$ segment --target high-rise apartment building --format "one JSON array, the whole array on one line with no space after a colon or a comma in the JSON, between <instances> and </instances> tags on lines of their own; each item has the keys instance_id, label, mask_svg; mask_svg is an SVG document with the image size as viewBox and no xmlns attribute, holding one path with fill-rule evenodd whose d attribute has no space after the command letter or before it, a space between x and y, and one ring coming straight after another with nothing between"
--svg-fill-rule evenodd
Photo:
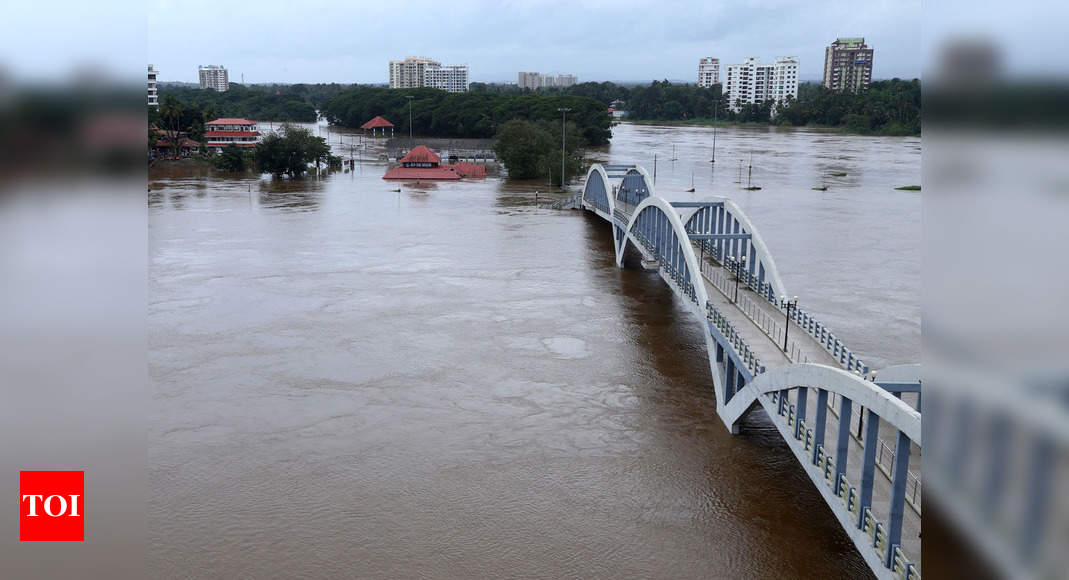
<instances>
[{"instance_id":1,"label":"high-rise apartment building","mask_svg":"<svg viewBox=\"0 0 1069 580\"><path fill-rule=\"evenodd\" d=\"M467 92L469 84L469 70L467 65L450 65L442 66L440 62L424 57L407 57L403 60L394 60L389 62L389 88L408 88L429 87L436 88L450 92Z\"/></svg>"},{"instance_id":2,"label":"high-rise apartment building","mask_svg":"<svg viewBox=\"0 0 1069 580\"><path fill-rule=\"evenodd\" d=\"M833 90L850 92L854 93L867 90L871 82L874 50L866 45L863 38L839 38L826 48L824 69L823 86Z\"/></svg>"},{"instance_id":3,"label":"high-rise apartment building","mask_svg":"<svg viewBox=\"0 0 1069 580\"><path fill-rule=\"evenodd\" d=\"M541 87L541 77L540 73L534 72L518 72L518 80L517 84L520 89L535 89Z\"/></svg>"},{"instance_id":4,"label":"high-rise apartment building","mask_svg":"<svg viewBox=\"0 0 1069 580\"><path fill-rule=\"evenodd\" d=\"M700 58L698 69L698 86L708 88L720 82L719 74L720 70L719 58L708 57Z\"/></svg>"},{"instance_id":5,"label":"high-rise apartment building","mask_svg":"<svg viewBox=\"0 0 1069 580\"><path fill-rule=\"evenodd\" d=\"M148 106L159 107L157 82L158 72L151 63L150 65L149 63L147 71L147 102Z\"/></svg>"},{"instance_id":6,"label":"high-rise apartment building","mask_svg":"<svg viewBox=\"0 0 1069 580\"><path fill-rule=\"evenodd\" d=\"M726 81L723 89L731 110L738 112L743 104L757 104L772 99L778 104L782 104L789 97L796 99L798 94L798 61L796 57L776 57L774 64L760 64L756 57L748 57L740 64L726 66Z\"/></svg>"},{"instance_id":7,"label":"high-rise apartment building","mask_svg":"<svg viewBox=\"0 0 1069 580\"><path fill-rule=\"evenodd\" d=\"M228 90L229 86L227 69L221 66L211 65L202 65L198 67L199 87L202 89L210 88L220 92Z\"/></svg>"},{"instance_id":8,"label":"high-rise apartment building","mask_svg":"<svg viewBox=\"0 0 1069 580\"><path fill-rule=\"evenodd\" d=\"M466 92L469 86L467 65L448 65L444 66L429 66L425 68L424 75L424 86L435 88L454 93Z\"/></svg>"},{"instance_id":9,"label":"high-rise apartment building","mask_svg":"<svg viewBox=\"0 0 1069 580\"><path fill-rule=\"evenodd\" d=\"M578 83L578 77L570 74L562 74L558 75L546 74L535 72L519 72L517 86L522 89L531 89L561 87L569 87Z\"/></svg>"},{"instance_id":10,"label":"high-rise apartment building","mask_svg":"<svg viewBox=\"0 0 1069 580\"><path fill-rule=\"evenodd\" d=\"M563 74L556 77L556 86L563 88L573 86L578 82L578 78L576 76L568 74L566 75Z\"/></svg>"},{"instance_id":11,"label":"high-rise apartment building","mask_svg":"<svg viewBox=\"0 0 1069 580\"><path fill-rule=\"evenodd\" d=\"M441 63L425 57L407 57L403 60L393 60L389 62L389 88L416 88L425 86L425 71L428 66L440 67Z\"/></svg>"}]
</instances>

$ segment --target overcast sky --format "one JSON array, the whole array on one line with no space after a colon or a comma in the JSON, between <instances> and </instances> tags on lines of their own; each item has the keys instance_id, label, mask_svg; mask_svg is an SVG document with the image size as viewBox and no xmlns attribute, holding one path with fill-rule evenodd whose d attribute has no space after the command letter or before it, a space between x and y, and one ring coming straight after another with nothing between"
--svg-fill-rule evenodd
<instances>
[{"instance_id":1,"label":"overcast sky","mask_svg":"<svg viewBox=\"0 0 1069 580\"><path fill-rule=\"evenodd\" d=\"M798 56L802 80L822 78L824 47L838 36L864 36L875 52L874 78L915 77L921 73L920 0L857 2L782 1L776 0L719 2L534 0L360 2L312 1L156 0L148 2L149 60L158 67L161 81L196 81L198 64L222 64L229 69L231 81L262 82L299 82L386 83L388 61L414 55L427 56L446 64L469 64L471 81L515 81L518 70L578 74L580 81L678 79L695 82L698 58L705 56L719 57L723 66L753 55L768 63L778 56Z\"/></svg>"}]
</instances>

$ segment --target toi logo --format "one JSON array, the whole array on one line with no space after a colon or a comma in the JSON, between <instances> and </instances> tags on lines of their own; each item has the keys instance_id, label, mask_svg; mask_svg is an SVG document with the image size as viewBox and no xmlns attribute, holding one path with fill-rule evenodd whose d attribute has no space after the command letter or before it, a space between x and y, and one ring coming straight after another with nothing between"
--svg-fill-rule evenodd
<instances>
[{"instance_id":1,"label":"toi logo","mask_svg":"<svg viewBox=\"0 0 1069 580\"><path fill-rule=\"evenodd\" d=\"M20 541L84 541L84 471L20 471Z\"/></svg>"}]
</instances>

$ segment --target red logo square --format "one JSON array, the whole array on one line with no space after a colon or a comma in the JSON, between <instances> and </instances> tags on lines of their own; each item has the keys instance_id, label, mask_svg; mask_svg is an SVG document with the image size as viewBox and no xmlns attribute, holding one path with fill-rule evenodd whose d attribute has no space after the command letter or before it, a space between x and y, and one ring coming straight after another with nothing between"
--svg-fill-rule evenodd
<instances>
[{"instance_id":1,"label":"red logo square","mask_svg":"<svg viewBox=\"0 0 1069 580\"><path fill-rule=\"evenodd\" d=\"M20 509L20 541L84 541L84 471L20 471L19 501Z\"/></svg>"}]
</instances>

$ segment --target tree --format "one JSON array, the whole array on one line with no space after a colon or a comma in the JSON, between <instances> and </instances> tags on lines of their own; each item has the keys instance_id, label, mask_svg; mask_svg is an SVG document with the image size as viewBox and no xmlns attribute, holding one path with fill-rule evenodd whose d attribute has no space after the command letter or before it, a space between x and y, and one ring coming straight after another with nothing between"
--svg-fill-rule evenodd
<instances>
[{"instance_id":1,"label":"tree","mask_svg":"<svg viewBox=\"0 0 1069 580\"><path fill-rule=\"evenodd\" d=\"M230 172L238 172L246 170L246 160L244 152L236 145L232 143L225 147L218 156L213 159L213 163L217 169Z\"/></svg>"},{"instance_id":2,"label":"tree","mask_svg":"<svg viewBox=\"0 0 1069 580\"><path fill-rule=\"evenodd\" d=\"M544 167L539 166L545 163L544 158L548 152L553 150L554 142L551 134L530 121L514 119L505 123L496 134L497 142L494 147L497 157L507 168L510 178L527 179L535 178L543 174Z\"/></svg>"},{"instance_id":3,"label":"tree","mask_svg":"<svg viewBox=\"0 0 1069 580\"><path fill-rule=\"evenodd\" d=\"M255 154L256 162L260 170L278 176L286 174L295 177L302 175L306 172L310 163L330 163L329 147L323 138L313 136L307 129L284 125L278 132L267 136L256 146Z\"/></svg>"}]
</instances>

